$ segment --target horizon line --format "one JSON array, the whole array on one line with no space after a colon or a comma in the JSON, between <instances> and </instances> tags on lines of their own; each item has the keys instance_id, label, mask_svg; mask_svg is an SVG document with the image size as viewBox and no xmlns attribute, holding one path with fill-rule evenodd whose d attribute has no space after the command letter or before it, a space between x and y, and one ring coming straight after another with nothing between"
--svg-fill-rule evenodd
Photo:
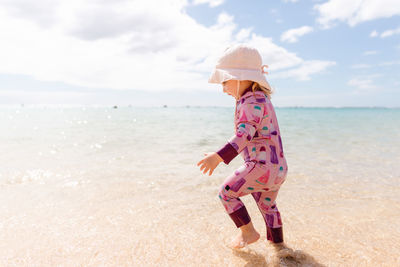
<instances>
[{"instance_id":1,"label":"horizon line","mask_svg":"<svg viewBox=\"0 0 400 267\"><path fill-rule=\"evenodd\" d=\"M162 108L232 108L235 106L228 106L206 105L164 105L146 106L127 104L122 105L114 104L0 104L0 108L27 108L31 107L40 108L86 108L100 107L119 108ZM347 108L353 108L376 109L400 109L400 106L296 106L290 105L292 106L275 106L275 108L330 108L334 109Z\"/></svg>"}]
</instances>

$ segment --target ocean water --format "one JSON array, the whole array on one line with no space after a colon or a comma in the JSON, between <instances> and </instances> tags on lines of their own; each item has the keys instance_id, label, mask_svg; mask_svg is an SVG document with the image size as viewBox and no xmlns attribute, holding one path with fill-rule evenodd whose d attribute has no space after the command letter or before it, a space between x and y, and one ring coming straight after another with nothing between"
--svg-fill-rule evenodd
<instances>
[{"instance_id":1,"label":"ocean water","mask_svg":"<svg viewBox=\"0 0 400 267\"><path fill-rule=\"evenodd\" d=\"M244 160L238 156L228 165L220 164L211 176L202 174L196 165L202 158L204 153L216 151L233 135L233 107L170 107L166 108L122 107L27 107L0 107L0 261L0 266L243 266L378 266L400 266L400 109L368 108L276 108L289 170L288 177L282 186L277 199L283 222L285 243L284 247L276 247L266 241L265 225L252 197L241 196L261 237L258 242L238 251L225 247L238 232L217 197L218 187Z\"/></svg>"}]
</instances>

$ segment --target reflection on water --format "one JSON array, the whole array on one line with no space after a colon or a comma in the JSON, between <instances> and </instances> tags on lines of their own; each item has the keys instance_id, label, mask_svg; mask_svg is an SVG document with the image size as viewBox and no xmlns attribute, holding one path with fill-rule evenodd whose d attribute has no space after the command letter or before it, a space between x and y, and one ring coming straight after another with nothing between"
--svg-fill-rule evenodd
<instances>
[{"instance_id":1,"label":"reflection on water","mask_svg":"<svg viewBox=\"0 0 400 267\"><path fill-rule=\"evenodd\" d=\"M387 109L277 109L285 151L289 165L289 173L277 199L284 226L285 246L274 246L267 242L264 222L253 199L247 196L242 197L256 228L263 235L259 241L242 250L231 250L226 246L238 231L217 198L218 187L241 163L242 159L237 156L228 166L221 164L212 176L202 175L196 165L204 153L220 148L232 134L233 117L231 108L105 108L0 108L0 146L4 152L0 156L0 266L280 266L398 266L400 246L400 155L399 110Z\"/></svg>"}]
</instances>

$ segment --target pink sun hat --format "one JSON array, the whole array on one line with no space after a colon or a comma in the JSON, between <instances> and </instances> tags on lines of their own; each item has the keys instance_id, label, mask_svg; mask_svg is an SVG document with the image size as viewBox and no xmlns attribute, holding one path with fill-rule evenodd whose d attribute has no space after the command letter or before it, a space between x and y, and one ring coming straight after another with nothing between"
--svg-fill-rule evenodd
<instances>
[{"instance_id":1,"label":"pink sun hat","mask_svg":"<svg viewBox=\"0 0 400 267\"><path fill-rule=\"evenodd\" d=\"M260 54L257 49L246 44L236 44L227 48L219 59L208 81L210 83L216 83L220 84L228 80L248 80L256 82L261 86L271 90L271 88L264 75L268 73L264 69L268 65L262 65L262 59Z\"/></svg>"}]
</instances>

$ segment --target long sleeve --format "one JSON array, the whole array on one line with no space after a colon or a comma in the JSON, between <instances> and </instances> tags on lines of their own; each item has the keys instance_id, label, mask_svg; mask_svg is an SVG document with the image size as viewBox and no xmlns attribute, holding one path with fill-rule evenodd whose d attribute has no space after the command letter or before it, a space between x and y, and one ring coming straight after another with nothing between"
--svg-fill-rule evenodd
<instances>
[{"instance_id":1,"label":"long sleeve","mask_svg":"<svg viewBox=\"0 0 400 267\"><path fill-rule=\"evenodd\" d=\"M228 163L234 159L247 145L253 138L261 122L263 115L264 109L264 105L257 103L244 103L239 106L237 113L239 117L236 123L235 135L233 135L223 147L217 151L218 155L223 159L225 164L230 164Z\"/></svg>"}]
</instances>

